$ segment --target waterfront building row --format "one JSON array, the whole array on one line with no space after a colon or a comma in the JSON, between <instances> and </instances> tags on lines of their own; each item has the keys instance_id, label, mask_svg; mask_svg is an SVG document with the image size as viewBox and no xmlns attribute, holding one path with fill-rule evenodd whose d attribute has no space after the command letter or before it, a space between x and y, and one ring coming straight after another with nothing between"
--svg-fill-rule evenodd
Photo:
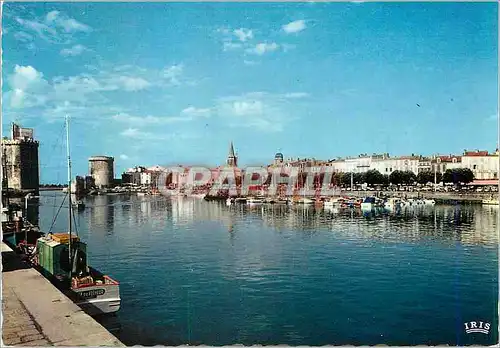
<instances>
[{"instance_id":1,"label":"waterfront building row","mask_svg":"<svg viewBox=\"0 0 500 348\"><path fill-rule=\"evenodd\" d=\"M370 170L376 170L383 174L389 175L396 170L401 171L410 171L417 175L422 172L435 172L444 173L447 169L468 168L473 172L475 179L485 180L490 179L498 179L499 163L499 152L498 149L493 153L486 151L464 151L463 155L438 155L428 156L416 155L392 157L387 153L370 155L366 154L362 154L356 157L350 157L327 160L321 160L305 158L306 159L293 159L283 160L283 153L277 153L273 162L269 167L298 167L303 170L308 167L319 166L325 166L332 167L334 172L343 172L364 173Z\"/></svg>"},{"instance_id":2,"label":"waterfront building row","mask_svg":"<svg viewBox=\"0 0 500 348\"><path fill-rule=\"evenodd\" d=\"M486 151L466 151L461 155L439 155L425 156L413 154L406 156L391 157L388 153L367 155L369 154L362 154L356 157L350 157L325 160L310 158L284 159L282 152L276 153L274 160L266 169L271 170L276 168L289 169L293 168L303 171L310 167L316 167L325 166L338 173L365 173L370 170L376 170L383 174L389 175L395 171L410 171L417 175L423 172L435 172L444 173L447 169L467 168L471 170L476 180L498 180L499 160L499 153L498 148L493 154ZM241 179L243 171L237 167L237 157L235 153L233 143L231 142L225 165L210 169L208 181L199 177L193 178L189 177L191 167L178 166L177 169L167 175L166 184L178 187L188 184L193 181L206 181L208 185L216 182L222 171L230 169L234 171L234 177L238 183ZM138 166L128 170L122 174L122 183L146 186L154 186L162 172L167 169L159 166L149 167Z\"/></svg>"}]
</instances>

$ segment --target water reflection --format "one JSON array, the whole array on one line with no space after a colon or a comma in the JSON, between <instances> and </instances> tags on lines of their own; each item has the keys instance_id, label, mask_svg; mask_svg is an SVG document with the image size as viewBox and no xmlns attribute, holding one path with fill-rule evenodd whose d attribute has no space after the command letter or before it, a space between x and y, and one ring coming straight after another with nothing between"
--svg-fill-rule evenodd
<instances>
[{"instance_id":1,"label":"water reflection","mask_svg":"<svg viewBox=\"0 0 500 348\"><path fill-rule=\"evenodd\" d=\"M367 212L355 209L324 209L310 206L266 205L248 206L244 204L227 205L223 202L209 202L192 198L169 198L160 196L106 195L85 198L86 208L77 215L80 235L88 242L89 258L92 264L119 279L121 284L122 307L117 316L120 338L127 344L165 344L200 343L217 346L232 343L310 345L339 344L456 344L455 312L465 317L494 318L497 295L492 289L497 283L497 207L467 206L447 206L421 207L393 212L378 210ZM40 220L42 230L50 225L54 216L49 197L41 197ZM65 214L61 214L57 228L66 229ZM409 337L407 328L414 330ZM393 318L398 318L396 329Z\"/></svg>"},{"instance_id":2,"label":"water reflection","mask_svg":"<svg viewBox=\"0 0 500 348\"><path fill-rule=\"evenodd\" d=\"M456 205L442 206L423 206L412 208L405 208L396 212L391 212L381 209L362 211L358 209L328 208L320 208L312 206L266 205L249 206L244 204L235 204L228 206L223 202L208 202L194 198L153 196L139 197L132 195L104 195L85 198L86 208L79 213L77 220L79 224L86 220L86 230L102 230L112 234L117 226L117 222L131 226L150 224L156 228L161 228L169 224L180 227L202 222L214 222L223 225L232 237L237 233L240 219L248 219L261 223L267 227L280 230L315 231L326 229L349 234L350 237L365 238L382 237L389 240L415 241L433 236L438 236L444 239L451 239L468 244L496 244L498 240L496 231L499 211L497 206L460 206ZM41 203L45 222L49 216L53 217L53 195L43 197ZM38 205L30 205L29 215L33 221L38 221ZM60 205L63 194L56 199ZM59 217L65 219L63 211Z\"/></svg>"}]
</instances>

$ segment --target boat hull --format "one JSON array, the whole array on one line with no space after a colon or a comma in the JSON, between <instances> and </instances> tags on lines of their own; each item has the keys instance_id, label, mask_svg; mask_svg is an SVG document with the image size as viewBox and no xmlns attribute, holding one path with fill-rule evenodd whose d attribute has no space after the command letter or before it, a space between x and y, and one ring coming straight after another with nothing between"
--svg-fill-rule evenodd
<instances>
[{"instance_id":1,"label":"boat hull","mask_svg":"<svg viewBox=\"0 0 500 348\"><path fill-rule=\"evenodd\" d=\"M102 285L96 285L79 288L72 288L70 291L75 299L74 302L88 314L92 316L114 313L120 309L121 303L119 292L119 284L104 284Z\"/></svg>"}]
</instances>

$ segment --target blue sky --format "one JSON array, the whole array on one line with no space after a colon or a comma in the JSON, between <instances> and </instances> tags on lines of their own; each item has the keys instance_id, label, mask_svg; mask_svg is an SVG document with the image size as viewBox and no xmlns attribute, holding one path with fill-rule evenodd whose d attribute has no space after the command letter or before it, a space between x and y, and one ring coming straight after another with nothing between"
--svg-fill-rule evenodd
<instances>
[{"instance_id":1,"label":"blue sky","mask_svg":"<svg viewBox=\"0 0 500 348\"><path fill-rule=\"evenodd\" d=\"M63 124L65 113L71 116L73 174L85 174L88 169L87 158L93 155L114 155L116 174L133 165L201 164L216 165L224 163L230 140L234 141L242 165L269 163L279 150L287 157L331 158L362 153L388 152L392 155L448 153L461 153L465 148L494 150L497 144L498 120L497 3L253 3L36 3L30 4L8 3L3 5L3 134L7 133L9 123L15 121L32 128L40 141L41 183L65 181Z\"/></svg>"}]
</instances>

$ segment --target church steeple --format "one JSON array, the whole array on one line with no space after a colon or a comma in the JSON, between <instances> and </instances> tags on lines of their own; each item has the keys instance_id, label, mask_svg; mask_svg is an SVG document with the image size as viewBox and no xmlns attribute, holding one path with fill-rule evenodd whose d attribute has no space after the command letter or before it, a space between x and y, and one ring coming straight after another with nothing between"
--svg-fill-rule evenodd
<instances>
[{"instance_id":1,"label":"church steeple","mask_svg":"<svg viewBox=\"0 0 500 348\"><path fill-rule=\"evenodd\" d=\"M237 157L235 154L233 143L231 140L229 152L227 160L227 165L232 167L236 167L237 165Z\"/></svg>"}]
</instances>

